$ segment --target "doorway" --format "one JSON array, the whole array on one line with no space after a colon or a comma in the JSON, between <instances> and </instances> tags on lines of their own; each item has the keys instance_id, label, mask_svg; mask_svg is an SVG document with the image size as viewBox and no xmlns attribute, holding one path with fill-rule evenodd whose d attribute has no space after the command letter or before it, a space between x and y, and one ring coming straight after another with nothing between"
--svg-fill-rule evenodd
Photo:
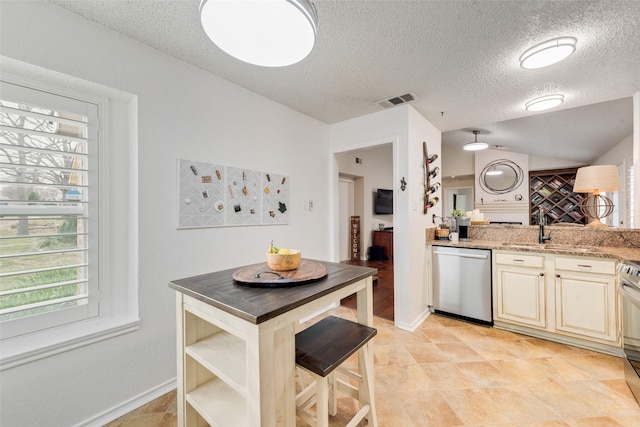
<instances>
[{"instance_id":1,"label":"doorway","mask_svg":"<svg viewBox=\"0 0 640 427\"><path fill-rule=\"evenodd\" d=\"M340 262L358 265L367 265L378 269L378 274L374 276L373 299L374 315L390 320L394 319L394 259L374 261L369 255L369 250L373 243L374 231L384 227L393 237L393 214L377 214L375 208L377 189L394 189L393 178L394 167L392 142L341 152L335 154L338 176L336 217L337 231L337 249ZM359 258L353 260L351 245L353 241L351 219L352 215L360 218ZM349 307L355 303L351 297L341 303Z\"/></svg>"},{"instance_id":2,"label":"doorway","mask_svg":"<svg viewBox=\"0 0 640 427\"><path fill-rule=\"evenodd\" d=\"M339 258L341 262L350 260L351 256L351 223L350 218L355 215L354 204L355 197L354 194L354 179L346 176L340 175L339 178L339 200L338 204L339 216Z\"/></svg>"},{"instance_id":3,"label":"doorway","mask_svg":"<svg viewBox=\"0 0 640 427\"><path fill-rule=\"evenodd\" d=\"M451 212L456 209L463 211L461 212L473 211L474 201L473 187L453 187L444 189L444 196L443 217L451 216Z\"/></svg>"}]
</instances>

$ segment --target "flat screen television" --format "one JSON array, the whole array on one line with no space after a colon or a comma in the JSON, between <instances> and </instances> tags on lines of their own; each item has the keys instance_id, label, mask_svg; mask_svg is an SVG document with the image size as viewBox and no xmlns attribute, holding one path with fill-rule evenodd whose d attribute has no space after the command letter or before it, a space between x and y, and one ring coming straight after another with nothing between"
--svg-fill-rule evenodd
<instances>
[{"instance_id":1,"label":"flat screen television","mask_svg":"<svg viewBox=\"0 0 640 427\"><path fill-rule=\"evenodd\" d=\"M377 189L375 201L375 214L378 215L393 214L393 190L385 189Z\"/></svg>"}]
</instances>

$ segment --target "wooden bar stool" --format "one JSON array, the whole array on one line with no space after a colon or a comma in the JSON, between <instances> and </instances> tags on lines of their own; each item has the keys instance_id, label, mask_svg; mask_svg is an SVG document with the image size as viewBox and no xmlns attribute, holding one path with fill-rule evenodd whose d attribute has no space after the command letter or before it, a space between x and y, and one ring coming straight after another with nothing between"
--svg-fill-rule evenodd
<instances>
[{"instance_id":1,"label":"wooden bar stool","mask_svg":"<svg viewBox=\"0 0 640 427\"><path fill-rule=\"evenodd\" d=\"M350 427L355 426L366 417L370 426L377 427L377 418L375 410L373 391L373 367L368 342L377 333L376 329L351 321L333 316L329 316L295 335L296 364L314 377L314 381L296 396L296 414L310 426L327 427L329 414L336 415L336 392L340 391L359 401L359 410L346 426ZM339 366L358 350L358 373ZM334 379L334 370L356 380L358 388L340 379ZM315 416L308 410L315 402L316 408Z\"/></svg>"}]
</instances>

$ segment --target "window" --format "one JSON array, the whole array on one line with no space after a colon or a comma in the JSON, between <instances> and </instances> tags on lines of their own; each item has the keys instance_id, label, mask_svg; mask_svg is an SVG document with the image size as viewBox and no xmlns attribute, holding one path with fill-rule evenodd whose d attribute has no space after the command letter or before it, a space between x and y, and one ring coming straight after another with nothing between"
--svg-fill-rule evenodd
<instances>
[{"instance_id":1,"label":"window","mask_svg":"<svg viewBox=\"0 0 640 427\"><path fill-rule=\"evenodd\" d=\"M0 371L137 330L140 324L138 312L138 234L137 97L132 94L6 58L0 64L0 244Z\"/></svg>"},{"instance_id":2,"label":"window","mask_svg":"<svg viewBox=\"0 0 640 427\"><path fill-rule=\"evenodd\" d=\"M0 320L2 339L97 316L99 305L98 261L97 240L99 195L97 133L98 106L93 104L0 81L0 265Z\"/></svg>"}]
</instances>

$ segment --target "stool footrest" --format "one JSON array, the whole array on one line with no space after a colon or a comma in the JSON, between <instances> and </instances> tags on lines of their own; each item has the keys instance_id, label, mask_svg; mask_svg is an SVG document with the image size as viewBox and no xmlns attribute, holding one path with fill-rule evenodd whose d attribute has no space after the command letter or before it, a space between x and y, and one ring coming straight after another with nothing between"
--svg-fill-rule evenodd
<instances>
[{"instance_id":1,"label":"stool footrest","mask_svg":"<svg viewBox=\"0 0 640 427\"><path fill-rule=\"evenodd\" d=\"M353 427L357 426L358 423L364 419L369 412L371 407L367 404L365 404L352 419L346 426L347 427Z\"/></svg>"},{"instance_id":2,"label":"stool footrest","mask_svg":"<svg viewBox=\"0 0 640 427\"><path fill-rule=\"evenodd\" d=\"M336 380L337 385L337 389L341 392L347 395L352 398L357 399L359 398L359 389L356 387L342 380L338 379L339 380Z\"/></svg>"}]
</instances>

